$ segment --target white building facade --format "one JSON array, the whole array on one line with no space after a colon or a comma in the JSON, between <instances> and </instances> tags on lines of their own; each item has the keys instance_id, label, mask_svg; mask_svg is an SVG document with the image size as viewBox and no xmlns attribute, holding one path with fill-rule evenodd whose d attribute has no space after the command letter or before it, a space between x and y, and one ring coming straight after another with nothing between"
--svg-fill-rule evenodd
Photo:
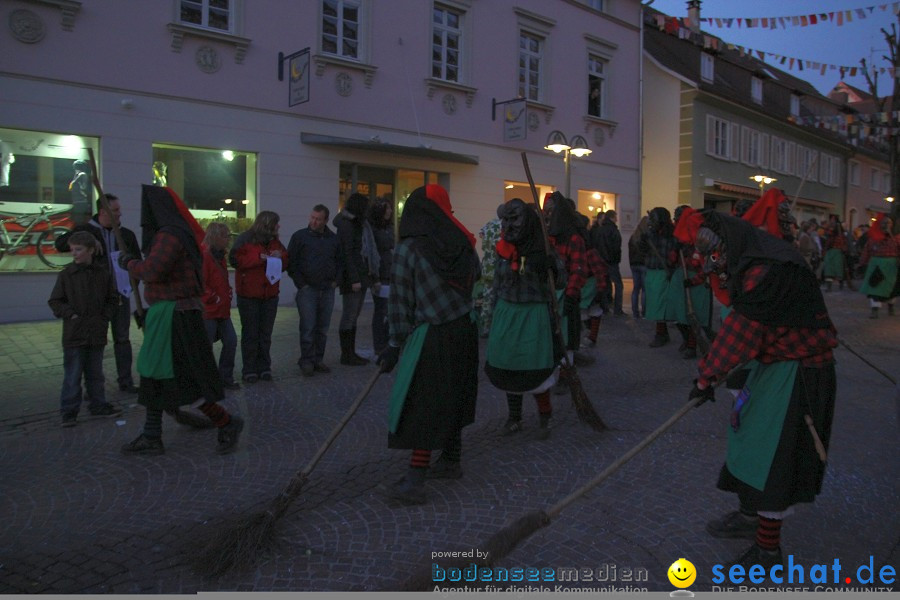
<instances>
[{"instance_id":1,"label":"white building facade","mask_svg":"<svg viewBox=\"0 0 900 600\"><path fill-rule=\"evenodd\" d=\"M38 258L38 240L51 255L46 227L71 225L73 163L94 150L104 191L122 199L124 224L140 234L140 184L164 183L177 192L200 219L223 219L241 229L262 209L279 213L283 242L306 224L312 206L322 203L334 214L352 191L393 198L399 207L413 189L428 182L447 187L458 218L476 233L502 202L516 196L531 200L520 153L526 152L540 193L566 188L564 159L544 148L552 131L584 138L592 154L570 158L570 194L583 213L615 208L625 235L636 224L640 202L640 5L638 0L299 0L291 3L272 0L7 0L0 7L0 153L5 174L0 180L0 217L7 220L6 253L0 261L0 322L50 318L47 302L56 271ZM29 215L39 214L43 206L52 223L39 222L28 232ZM294 290L287 278L282 284L281 303L291 304ZM527 99L527 111L513 112L515 98Z\"/></svg>"}]
</instances>

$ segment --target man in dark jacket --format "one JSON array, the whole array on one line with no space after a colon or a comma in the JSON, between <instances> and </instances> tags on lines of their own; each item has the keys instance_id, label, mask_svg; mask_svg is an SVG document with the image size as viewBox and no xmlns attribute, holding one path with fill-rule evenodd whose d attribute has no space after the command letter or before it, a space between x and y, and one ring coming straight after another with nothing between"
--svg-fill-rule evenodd
<instances>
[{"instance_id":1,"label":"man in dark jacket","mask_svg":"<svg viewBox=\"0 0 900 600\"><path fill-rule=\"evenodd\" d=\"M613 209L605 213L604 219L594 233L596 237L594 244L601 256L607 264L609 279L614 289L613 302L613 311L615 316L623 316L623 282L621 277L619 265L621 261L622 251L622 238L616 224L617 216Z\"/></svg>"},{"instance_id":2,"label":"man in dark jacket","mask_svg":"<svg viewBox=\"0 0 900 600\"><path fill-rule=\"evenodd\" d=\"M125 248L120 249L113 231L113 223L120 220L121 210L119 198L111 194L105 194L106 199L109 205L110 211L105 210L101 201L97 200L97 212L89 222L76 226L70 233L59 237L54 245L59 252L69 252L69 236L76 231L89 231L100 243L97 259L98 264L104 265L112 275L118 291L118 302L116 312L111 321L114 351L119 389L131 393L137 393L132 374L132 350L129 337L131 310L130 298L133 292L127 274L122 271L114 259L113 253L122 250L133 256L141 256L140 247L132 230L119 226Z\"/></svg>"},{"instance_id":3,"label":"man in dark jacket","mask_svg":"<svg viewBox=\"0 0 900 600\"><path fill-rule=\"evenodd\" d=\"M314 207L310 215L308 227L297 231L291 237L288 248L288 272L298 290L295 299L300 319L300 340L301 356L298 362L303 376L312 376L315 372L327 373L331 370L322 362L334 304L335 290L341 269L341 251L338 239L334 232L328 228L329 209L320 203Z\"/></svg>"}]
</instances>

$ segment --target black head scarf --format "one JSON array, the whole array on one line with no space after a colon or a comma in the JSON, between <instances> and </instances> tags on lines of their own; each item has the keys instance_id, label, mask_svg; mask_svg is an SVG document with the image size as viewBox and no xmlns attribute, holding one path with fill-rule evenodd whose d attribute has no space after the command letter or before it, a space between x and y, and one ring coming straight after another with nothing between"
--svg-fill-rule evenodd
<instances>
[{"instance_id":1,"label":"black head scarf","mask_svg":"<svg viewBox=\"0 0 900 600\"><path fill-rule=\"evenodd\" d=\"M412 192L404 205L399 227L399 239L415 238L415 246L440 277L466 294L471 294L475 281L477 259L472 242L469 238L435 201L427 196L426 187L422 186Z\"/></svg>"},{"instance_id":2,"label":"black head scarf","mask_svg":"<svg viewBox=\"0 0 900 600\"><path fill-rule=\"evenodd\" d=\"M551 203L551 207L548 228L548 234L558 239L567 239L577 232L580 224L573 203L564 197L559 191L554 191L548 199Z\"/></svg>"},{"instance_id":3,"label":"black head scarf","mask_svg":"<svg viewBox=\"0 0 900 600\"><path fill-rule=\"evenodd\" d=\"M710 229L720 237L725 247L726 259L726 270L730 277L729 291L734 309L749 318L769 325L814 328L829 327L831 323L815 276L799 253L791 244L775 237L743 220L715 211L707 211L704 216L704 226ZM770 265L769 271L760 283L748 292L743 291L743 274L751 267L760 264Z\"/></svg>"},{"instance_id":4,"label":"black head scarf","mask_svg":"<svg viewBox=\"0 0 900 600\"><path fill-rule=\"evenodd\" d=\"M145 256L149 254L153 239L159 231L164 231L177 237L181 243L189 259L193 264L199 276L202 272L202 256L197 236L203 236L202 229L193 218L180 198L169 188L147 185L142 185L141 217L142 237L142 250Z\"/></svg>"}]
</instances>

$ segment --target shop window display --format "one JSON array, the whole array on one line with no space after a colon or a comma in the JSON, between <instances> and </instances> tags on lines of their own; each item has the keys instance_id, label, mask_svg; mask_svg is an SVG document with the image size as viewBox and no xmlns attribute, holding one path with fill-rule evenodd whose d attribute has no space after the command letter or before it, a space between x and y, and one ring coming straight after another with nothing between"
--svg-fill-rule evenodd
<instances>
[{"instance_id":1,"label":"shop window display","mask_svg":"<svg viewBox=\"0 0 900 600\"><path fill-rule=\"evenodd\" d=\"M0 272L17 272L55 270L72 261L70 255L58 253L52 245L57 237L77 224L90 220L96 195L92 185L92 175L87 154L88 147L98 152L99 142L98 138L46 132L0 128Z\"/></svg>"},{"instance_id":2,"label":"shop window display","mask_svg":"<svg viewBox=\"0 0 900 600\"><path fill-rule=\"evenodd\" d=\"M213 149L153 144L153 161L150 167L153 184L169 187L179 195L203 227L214 221L225 223L234 235L249 228L256 213L257 179L256 166L257 154L225 149Z\"/></svg>"}]
</instances>

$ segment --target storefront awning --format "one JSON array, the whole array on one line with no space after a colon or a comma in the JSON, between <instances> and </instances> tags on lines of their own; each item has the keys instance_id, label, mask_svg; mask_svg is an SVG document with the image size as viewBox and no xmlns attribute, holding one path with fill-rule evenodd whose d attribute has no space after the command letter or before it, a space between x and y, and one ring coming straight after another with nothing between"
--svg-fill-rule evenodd
<instances>
[{"instance_id":1,"label":"storefront awning","mask_svg":"<svg viewBox=\"0 0 900 600\"><path fill-rule=\"evenodd\" d=\"M734 184L718 181L714 182L715 187L721 190L738 194L749 197L756 198L760 197L760 191L758 187L753 187ZM802 205L821 208L834 208L833 204L828 202L802 197L798 197L796 201L797 205ZM789 195L789 199L792 199Z\"/></svg>"},{"instance_id":2,"label":"storefront awning","mask_svg":"<svg viewBox=\"0 0 900 600\"><path fill-rule=\"evenodd\" d=\"M359 140L311 133L301 132L301 142L306 144L380 152L425 158L465 164L478 165L479 161L477 156L438 150L422 146L409 146L370 140Z\"/></svg>"}]
</instances>

